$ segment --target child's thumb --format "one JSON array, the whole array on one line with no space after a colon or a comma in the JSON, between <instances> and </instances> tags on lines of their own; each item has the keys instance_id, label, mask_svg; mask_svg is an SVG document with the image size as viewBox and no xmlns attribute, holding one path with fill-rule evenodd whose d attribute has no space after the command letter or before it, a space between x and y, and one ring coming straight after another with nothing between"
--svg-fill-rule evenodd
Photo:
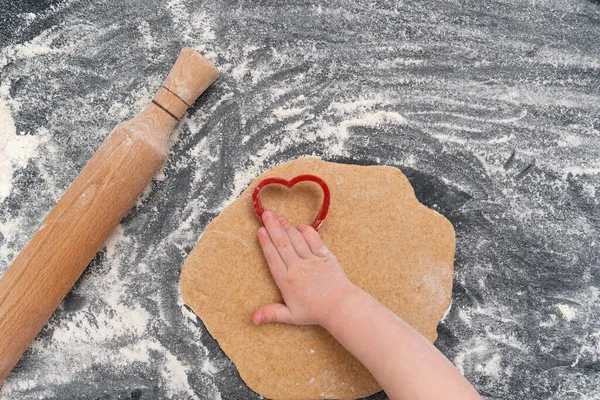
<instances>
[{"instance_id":1,"label":"child's thumb","mask_svg":"<svg viewBox=\"0 0 600 400\"><path fill-rule=\"evenodd\" d=\"M283 304L271 304L261 308L254 313L253 318L253 322L257 325L265 323L271 323L276 322L280 323L293 324L291 312L287 306Z\"/></svg>"}]
</instances>

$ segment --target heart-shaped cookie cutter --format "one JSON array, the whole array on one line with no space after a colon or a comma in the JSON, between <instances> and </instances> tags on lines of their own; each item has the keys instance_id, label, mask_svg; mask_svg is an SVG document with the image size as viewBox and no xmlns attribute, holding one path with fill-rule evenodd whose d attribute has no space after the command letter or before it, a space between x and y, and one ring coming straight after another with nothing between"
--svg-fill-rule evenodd
<instances>
[{"instance_id":1,"label":"heart-shaped cookie cutter","mask_svg":"<svg viewBox=\"0 0 600 400\"><path fill-rule=\"evenodd\" d=\"M306 174L304 175L300 175L288 180L278 177L267 178L259 182L252 193L253 206L257 216L262 222L262 215L265 211L260 198L260 193L263 188L269 185L275 184L282 185L291 190L296 184L303 182L313 182L317 184L321 187L324 196L321 208L314 221L311 226L317 231L319 230L327 215L330 204L330 191L328 185L320 178L314 175Z\"/></svg>"}]
</instances>

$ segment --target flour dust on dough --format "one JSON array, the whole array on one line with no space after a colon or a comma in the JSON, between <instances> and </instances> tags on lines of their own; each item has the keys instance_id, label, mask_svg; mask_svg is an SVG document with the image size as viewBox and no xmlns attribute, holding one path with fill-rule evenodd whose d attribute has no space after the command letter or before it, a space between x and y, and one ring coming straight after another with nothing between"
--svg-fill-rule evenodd
<instances>
[{"instance_id":1,"label":"flour dust on dough","mask_svg":"<svg viewBox=\"0 0 600 400\"><path fill-rule=\"evenodd\" d=\"M289 179L302 174L314 174L325 180L331 189L331 209L320 231L323 240L337 256L350 280L365 290L433 342L437 336L436 327L451 299L455 239L453 227L443 216L419 203L409 182L399 170L393 167L349 165L325 162L315 158L304 158L275 167L257 178L243 194L210 223L183 266L181 277L182 298L203 321L209 331L233 362L249 387L264 397L275 399L313 399L326 398L353 399L368 396L382 389L366 369L322 328L317 326L295 326L280 324L252 325L252 313L262 306L283 301L262 254L256 234L260 224L253 210L251 197L252 191L259 181L267 177L277 176ZM322 200L320 188L315 183L300 183L290 190L275 186L268 186L260 193L263 203L295 224L312 222Z\"/></svg>"}]
</instances>

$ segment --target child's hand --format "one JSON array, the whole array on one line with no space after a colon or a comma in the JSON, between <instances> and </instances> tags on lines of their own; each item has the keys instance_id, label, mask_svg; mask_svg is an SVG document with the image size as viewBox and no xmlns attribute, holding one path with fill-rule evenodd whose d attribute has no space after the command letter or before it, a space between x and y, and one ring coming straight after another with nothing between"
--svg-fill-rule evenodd
<instances>
[{"instance_id":1,"label":"child's hand","mask_svg":"<svg viewBox=\"0 0 600 400\"><path fill-rule=\"evenodd\" d=\"M417 399L480 400L481 398L474 389L441 353L414 329L376 300L349 281L334 255L326 248L319 235L312 227L302 225L297 229L284 219L278 218L270 211L265 211L262 218L265 226L259 229L258 238L272 274L283 296L285 304L270 304L254 312L253 320L255 324L274 322L294 324L318 324L322 326L365 366L377 380L391 399Z\"/></svg>"},{"instance_id":2,"label":"child's hand","mask_svg":"<svg viewBox=\"0 0 600 400\"><path fill-rule=\"evenodd\" d=\"M296 229L283 217L277 218L271 210L263 213L262 219L265 226L259 229L258 236L262 249L272 274L283 296L285 304L273 304L262 307L253 314L253 322L257 324L275 322L301 325L322 324L327 320L343 296L355 287L347 278L337 259L327 248L316 231L311 226L301 225Z\"/></svg>"}]
</instances>

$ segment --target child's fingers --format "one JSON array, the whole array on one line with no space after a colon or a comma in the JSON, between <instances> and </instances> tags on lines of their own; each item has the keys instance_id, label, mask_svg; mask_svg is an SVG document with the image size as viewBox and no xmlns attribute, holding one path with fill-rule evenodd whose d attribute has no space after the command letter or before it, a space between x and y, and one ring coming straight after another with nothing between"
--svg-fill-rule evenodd
<instances>
[{"instance_id":1,"label":"child's fingers","mask_svg":"<svg viewBox=\"0 0 600 400\"><path fill-rule=\"evenodd\" d=\"M307 259L313 255L306 240L303 235L284 218L279 216L279 221L282 226L285 230L289 237L293 246L300 257Z\"/></svg>"},{"instance_id":2,"label":"child's fingers","mask_svg":"<svg viewBox=\"0 0 600 400\"><path fill-rule=\"evenodd\" d=\"M292 244L288 235L284 229L280 224L277 218L272 211L268 210L264 212L262 217L264 225L268 232L270 237L286 266L290 265L299 258Z\"/></svg>"},{"instance_id":3,"label":"child's fingers","mask_svg":"<svg viewBox=\"0 0 600 400\"><path fill-rule=\"evenodd\" d=\"M266 260L273 276L276 282L278 282L279 278L288 270L284 262L281 258L267 231L265 227L261 227L258 232L258 236L261 247Z\"/></svg>"},{"instance_id":4,"label":"child's fingers","mask_svg":"<svg viewBox=\"0 0 600 400\"><path fill-rule=\"evenodd\" d=\"M257 325L265 323L271 323L276 322L280 323L293 324L291 312L287 306L283 304L271 304L261 308L254 313L253 318L253 322Z\"/></svg>"},{"instance_id":5,"label":"child's fingers","mask_svg":"<svg viewBox=\"0 0 600 400\"><path fill-rule=\"evenodd\" d=\"M319 256L323 257L329 255L330 253L326 246L321 239L318 233L312 226L304 225L300 225L299 228L300 232L306 240L313 254Z\"/></svg>"}]
</instances>

